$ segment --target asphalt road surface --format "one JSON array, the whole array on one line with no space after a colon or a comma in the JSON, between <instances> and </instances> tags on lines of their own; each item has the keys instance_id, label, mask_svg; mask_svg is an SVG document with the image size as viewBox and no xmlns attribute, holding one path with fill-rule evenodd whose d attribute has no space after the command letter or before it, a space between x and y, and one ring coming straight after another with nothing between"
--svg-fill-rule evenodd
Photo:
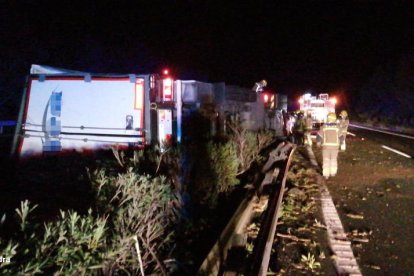
<instances>
[{"instance_id":1,"label":"asphalt road surface","mask_svg":"<svg viewBox=\"0 0 414 276\"><path fill-rule=\"evenodd\" d=\"M338 162L338 175L327 180L327 185L338 211L345 230L352 243L353 250L362 271L363 275L414 275L414 158L414 140L407 138L355 128L350 128L350 132L356 136L349 135L347 139L347 151L339 153ZM319 163L321 162L321 150L314 146L314 151ZM407 154L408 158L383 147L384 145Z\"/></svg>"}]
</instances>

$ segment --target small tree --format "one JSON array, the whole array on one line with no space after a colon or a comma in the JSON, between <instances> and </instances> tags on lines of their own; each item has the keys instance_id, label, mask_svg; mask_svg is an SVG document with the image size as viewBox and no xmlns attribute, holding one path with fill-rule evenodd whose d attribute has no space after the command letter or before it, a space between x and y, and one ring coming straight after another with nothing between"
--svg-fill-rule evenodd
<instances>
[{"instance_id":1,"label":"small tree","mask_svg":"<svg viewBox=\"0 0 414 276\"><path fill-rule=\"evenodd\" d=\"M273 136L271 132L263 130L256 133L241 127L240 124L234 123L229 123L228 125L231 131L230 139L234 143L236 147L237 157L239 161L239 166L238 170L237 175L240 175L246 172L251 166L255 162L261 160L260 152L273 141Z\"/></svg>"}]
</instances>

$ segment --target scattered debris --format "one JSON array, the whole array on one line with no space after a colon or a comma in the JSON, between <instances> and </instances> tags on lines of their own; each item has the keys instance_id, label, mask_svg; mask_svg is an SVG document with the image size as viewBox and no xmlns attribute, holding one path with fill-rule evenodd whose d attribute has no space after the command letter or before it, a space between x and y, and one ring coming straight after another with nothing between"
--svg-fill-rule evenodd
<instances>
[{"instance_id":1,"label":"scattered debris","mask_svg":"<svg viewBox=\"0 0 414 276\"><path fill-rule=\"evenodd\" d=\"M297 242L301 242L310 243L311 241L310 239L306 239L297 237L292 235L288 235L280 233L277 233L276 236L282 238L292 240Z\"/></svg>"},{"instance_id":2,"label":"scattered debris","mask_svg":"<svg viewBox=\"0 0 414 276\"><path fill-rule=\"evenodd\" d=\"M352 238L353 243L354 242L367 243L369 242L369 239L365 238Z\"/></svg>"},{"instance_id":3,"label":"scattered debris","mask_svg":"<svg viewBox=\"0 0 414 276\"><path fill-rule=\"evenodd\" d=\"M380 266L372 265L365 265L368 267L375 270L381 270L381 267Z\"/></svg>"},{"instance_id":4,"label":"scattered debris","mask_svg":"<svg viewBox=\"0 0 414 276\"><path fill-rule=\"evenodd\" d=\"M364 219L364 216L363 215L348 213L347 212L346 216L353 219Z\"/></svg>"},{"instance_id":5,"label":"scattered debris","mask_svg":"<svg viewBox=\"0 0 414 276\"><path fill-rule=\"evenodd\" d=\"M257 223L253 223L249 225L246 230L247 235L252 238L256 238L259 232L260 228L261 227L256 224Z\"/></svg>"}]
</instances>

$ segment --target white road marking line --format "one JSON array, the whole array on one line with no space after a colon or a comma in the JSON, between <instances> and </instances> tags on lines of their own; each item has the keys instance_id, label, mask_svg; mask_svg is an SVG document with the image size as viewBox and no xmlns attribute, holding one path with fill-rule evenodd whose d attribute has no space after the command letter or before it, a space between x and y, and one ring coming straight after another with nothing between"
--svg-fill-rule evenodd
<instances>
[{"instance_id":1,"label":"white road marking line","mask_svg":"<svg viewBox=\"0 0 414 276\"><path fill-rule=\"evenodd\" d=\"M412 158L411 156L407 154L397 150L384 145L382 145L382 148L386 149L393 152L403 156L407 158Z\"/></svg>"},{"instance_id":2,"label":"white road marking line","mask_svg":"<svg viewBox=\"0 0 414 276\"><path fill-rule=\"evenodd\" d=\"M349 132L347 132L347 135L356 136L356 134Z\"/></svg>"},{"instance_id":3,"label":"white road marking line","mask_svg":"<svg viewBox=\"0 0 414 276\"><path fill-rule=\"evenodd\" d=\"M351 127L362 128L360 129L365 129L369 130L383 133L392 135L406 138L414 140L414 136L412 136L401 134L395 133L393 132L380 130L368 127L360 126L361 125L350 124Z\"/></svg>"}]
</instances>

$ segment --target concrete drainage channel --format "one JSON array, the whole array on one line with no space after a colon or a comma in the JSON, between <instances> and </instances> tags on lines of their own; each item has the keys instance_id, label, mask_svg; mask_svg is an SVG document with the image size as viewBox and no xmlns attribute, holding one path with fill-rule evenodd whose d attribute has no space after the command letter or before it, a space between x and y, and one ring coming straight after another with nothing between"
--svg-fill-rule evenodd
<instances>
[{"instance_id":1,"label":"concrete drainage channel","mask_svg":"<svg viewBox=\"0 0 414 276\"><path fill-rule=\"evenodd\" d=\"M334 262L336 269L339 275L362 275L352 250L350 241L348 240L336 209L331 196L325 184L325 181L321 175L318 180L320 184L321 202L322 211L327 230L329 245L334 255L335 255ZM311 147L307 146L307 150L310 161L313 166L319 167Z\"/></svg>"}]
</instances>

